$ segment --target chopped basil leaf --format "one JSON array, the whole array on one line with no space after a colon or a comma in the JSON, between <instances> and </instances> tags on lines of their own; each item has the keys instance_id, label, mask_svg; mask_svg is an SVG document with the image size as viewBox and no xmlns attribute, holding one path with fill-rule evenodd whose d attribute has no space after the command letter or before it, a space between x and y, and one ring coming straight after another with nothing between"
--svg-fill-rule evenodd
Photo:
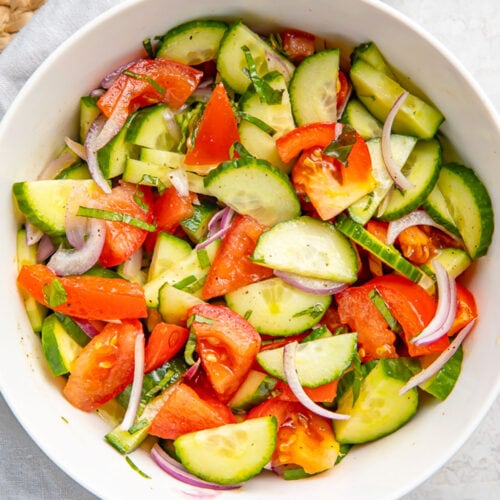
<instances>
[{"instance_id":1,"label":"chopped basil leaf","mask_svg":"<svg viewBox=\"0 0 500 500\"><path fill-rule=\"evenodd\" d=\"M278 52L282 54L286 54L283 50L283 44L281 36L279 33L271 33L268 38L268 42L271 46L274 49Z\"/></svg>"},{"instance_id":2,"label":"chopped basil leaf","mask_svg":"<svg viewBox=\"0 0 500 500\"><path fill-rule=\"evenodd\" d=\"M260 119L256 117L245 112L239 112L239 115L241 119L253 124L266 133L272 136L276 133L276 130Z\"/></svg>"},{"instance_id":3,"label":"chopped basil leaf","mask_svg":"<svg viewBox=\"0 0 500 500\"><path fill-rule=\"evenodd\" d=\"M149 232L153 232L156 230L156 226L143 220L122 212L117 212L108 210L86 207L80 206L77 211L77 215L113 221L120 222L143 229Z\"/></svg>"},{"instance_id":4,"label":"chopped basil leaf","mask_svg":"<svg viewBox=\"0 0 500 500\"><path fill-rule=\"evenodd\" d=\"M139 74L128 70L124 70L122 73L130 77L147 82L149 84L158 92L163 96L166 92L165 88L159 84L154 80L148 76Z\"/></svg>"},{"instance_id":5,"label":"chopped basil leaf","mask_svg":"<svg viewBox=\"0 0 500 500\"><path fill-rule=\"evenodd\" d=\"M321 304L316 304L314 305L309 308L294 314L293 317L298 317L306 315L308 315L314 318L320 317L324 312L325 310L323 305Z\"/></svg>"},{"instance_id":6,"label":"chopped basil leaf","mask_svg":"<svg viewBox=\"0 0 500 500\"><path fill-rule=\"evenodd\" d=\"M43 293L45 300L49 307L54 308L66 302L67 302L67 294L65 289L60 280L55 278L49 283L43 286Z\"/></svg>"},{"instance_id":7,"label":"chopped basil leaf","mask_svg":"<svg viewBox=\"0 0 500 500\"><path fill-rule=\"evenodd\" d=\"M194 354L196 353L196 336L192 333L190 333L184 349L184 357L185 363L189 366L191 366L195 364Z\"/></svg>"},{"instance_id":8,"label":"chopped basil leaf","mask_svg":"<svg viewBox=\"0 0 500 500\"><path fill-rule=\"evenodd\" d=\"M189 276L174 284L173 285L174 288L181 290L185 289L188 286L197 281L197 280L196 276L192 275Z\"/></svg>"},{"instance_id":9,"label":"chopped basil leaf","mask_svg":"<svg viewBox=\"0 0 500 500\"><path fill-rule=\"evenodd\" d=\"M127 462L131 467L134 471L138 472L142 477L149 479L151 479L151 477L149 476L140 469L138 467L130 458L131 457L127 456L125 458Z\"/></svg>"},{"instance_id":10,"label":"chopped basil leaf","mask_svg":"<svg viewBox=\"0 0 500 500\"><path fill-rule=\"evenodd\" d=\"M348 157L357 138L355 129L349 125L343 125L342 130L338 137L331 142L323 151L325 155L333 157L340 161L342 164L346 165Z\"/></svg>"},{"instance_id":11,"label":"chopped basil leaf","mask_svg":"<svg viewBox=\"0 0 500 500\"><path fill-rule=\"evenodd\" d=\"M187 325L189 327L195 322L208 324L210 325L214 324L214 320L213 320L202 315L196 314L194 314L189 317Z\"/></svg>"},{"instance_id":12,"label":"chopped basil leaf","mask_svg":"<svg viewBox=\"0 0 500 500\"><path fill-rule=\"evenodd\" d=\"M145 203L143 199L144 197L144 193L137 189L133 196L133 198L137 205L141 207L143 210L147 212L149 210L149 206Z\"/></svg>"},{"instance_id":13,"label":"chopped basil leaf","mask_svg":"<svg viewBox=\"0 0 500 500\"><path fill-rule=\"evenodd\" d=\"M127 430L129 434L133 434L147 426L149 424L149 420L147 419L142 419L137 422L131 427Z\"/></svg>"},{"instance_id":14,"label":"chopped basil leaf","mask_svg":"<svg viewBox=\"0 0 500 500\"><path fill-rule=\"evenodd\" d=\"M204 269L210 267L211 263L208 254L208 253L205 248L197 250L197 258L201 268Z\"/></svg>"},{"instance_id":15,"label":"chopped basil leaf","mask_svg":"<svg viewBox=\"0 0 500 500\"><path fill-rule=\"evenodd\" d=\"M301 343L303 343L323 338L332 336L332 334L326 325L321 325L318 327L313 329L312 332L303 339L302 339Z\"/></svg>"},{"instance_id":16,"label":"chopped basil leaf","mask_svg":"<svg viewBox=\"0 0 500 500\"><path fill-rule=\"evenodd\" d=\"M157 188L159 194L162 194L167 188L167 187L160 178L148 174L144 174L139 182L139 184L145 184L153 186Z\"/></svg>"},{"instance_id":17,"label":"chopped basil leaf","mask_svg":"<svg viewBox=\"0 0 500 500\"><path fill-rule=\"evenodd\" d=\"M282 98L283 90L274 89L262 78L258 74L254 59L249 48L246 45L241 47L244 52L248 68L243 69L244 73L249 77L261 102L268 104L281 104Z\"/></svg>"},{"instance_id":18,"label":"chopped basil leaf","mask_svg":"<svg viewBox=\"0 0 500 500\"><path fill-rule=\"evenodd\" d=\"M161 391L171 380L175 373L172 369L168 369L162 379L153 387L146 393L146 397L149 398L153 397L155 395Z\"/></svg>"},{"instance_id":19,"label":"chopped basil leaf","mask_svg":"<svg viewBox=\"0 0 500 500\"><path fill-rule=\"evenodd\" d=\"M149 58L153 59L154 57L155 59L155 52L152 45L151 38L147 38L143 40L143 47Z\"/></svg>"},{"instance_id":20,"label":"chopped basil leaf","mask_svg":"<svg viewBox=\"0 0 500 500\"><path fill-rule=\"evenodd\" d=\"M247 310L244 315L244 319L248 321L251 316L253 311L251 310Z\"/></svg>"},{"instance_id":21,"label":"chopped basil leaf","mask_svg":"<svg viewBox=\"0 0 500 500\"><path fill-rule=\"evenodd\" d=\"M375 306L387 323L389 327L394 333L398 334L402 332L402 327L394 317L391 312L384 300L380 294L376 289L372 289L368 295L371 301Z\"/></svg>"}]
</instances>

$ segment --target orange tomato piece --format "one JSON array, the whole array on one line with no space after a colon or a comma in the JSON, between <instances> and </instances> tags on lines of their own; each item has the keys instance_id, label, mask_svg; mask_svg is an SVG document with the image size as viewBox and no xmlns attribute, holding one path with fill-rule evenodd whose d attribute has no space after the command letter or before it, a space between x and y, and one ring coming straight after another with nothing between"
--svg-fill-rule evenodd
<instances>
[{"instance_id":1,"label":"orange tomato piece","mask_svg":"<svg viewBox=\"0 0 500 500\"><path fill-rule=\"evenodd\" d=\"M107 278L89 275L58 277L48 268L42 264L22 266L17 281L20 287L42 304L66 315L93 320L112 320L132 318L145 318L147 314L147 308L143 289L139 284L118 278ZM56 305L48 303L47 294L56 279L64 291L64 301Z\"/></svg>"},{"instance_id":2,"label":"orange tomato piece","mask_svg":"<svg viewBox=\"0 0 500 500\"><path fill-rule=\"evenodd\" d=\"M145 350L145 365L144 372L147 373L159 367L169 360L178 353L185 344L189 335L188 329L178 325L161 322L155 325L149 337Z\"/></svg>"},{"instance_id":3,"label":"orange tomato piece","mask_svg":"<svg viewBox=\"0 0 500 500\"><path fill-rule=\"evenodd\" d=\"M71 373L63 390L64 396L74 406L84 411L92 411L115 397L127 387L133 380L135 356L135 340L138 334L143 332L141 323L137 320L128 320L121 323L107 323L103 330L86 345L76 359L71 369Z\"/></svg>"}]
</instances>

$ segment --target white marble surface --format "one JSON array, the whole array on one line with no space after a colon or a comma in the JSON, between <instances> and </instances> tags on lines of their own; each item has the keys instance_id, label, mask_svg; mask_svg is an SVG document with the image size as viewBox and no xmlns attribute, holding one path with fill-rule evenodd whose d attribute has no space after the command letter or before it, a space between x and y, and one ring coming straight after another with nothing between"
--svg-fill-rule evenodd
<instances>
[{"instance_id":1,"label":"white marble surface","mask_svg":"<svg viewBox=\"0 0 500 500\"><path fill-rule=\"evenodd\" d=\"M498 0L480 0L473 2L468 0L384 0L386 4L392 6L416 21L454 53L479 82L500 113L500 12ZM462 448L441 470L411 493L405 496L405 500L439 500L443 499L472 500L492 500L500 497L500 400L498 400L479 427ZM89 500L95 498L70 479L43 454L19 425L0 397L0 446L2 461L0 465L0 498L27 500L33 499L48 499ZM6 492L16 491L16 495L2 496Z\"/></svg>"}]
</instances>

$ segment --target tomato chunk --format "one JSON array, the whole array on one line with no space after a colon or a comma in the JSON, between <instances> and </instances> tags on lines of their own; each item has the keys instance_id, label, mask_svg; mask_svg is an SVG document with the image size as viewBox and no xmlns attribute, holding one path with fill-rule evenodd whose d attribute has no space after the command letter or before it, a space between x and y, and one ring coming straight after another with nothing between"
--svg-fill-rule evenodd
<instances>
[{"instance_id":1,"label":"tomato chunk","mask_svg":"<svg viewBox=\"0 0 500 500\"><path fill-rule=\"evenodd\" d=\"M154 217L156 222L157 230L173 233L179 226L183 220L192 216L194 212L191 195L181 196L174 186L170 186L165 192L156 199L154 205Z\"/></svg>"},{"instance_id":2,"label":"tomato chunk","mask_svg":"<svg viewBox=\"0 0 500 500\"><path fill-rule=\"evenodd\" d=\"M449 336L455 335L471 321L478 317L478 311L474 296L466 287L457 282L457 313L453 324L448 333Z\"/></svg>"},{"instance_id":3,"label":"tomato chunk","mask_svg":"<svg viewBox=\"0 0 500 500\"><path fill-rule=\"evenodd\" d=\"M93 320L112 320L132 318L145 318L147 314L147 308L143 288L137 284L124 279L116 278L107 278L89 275L58 277L48 268L42 264L22 266L17 279L19 286L31 295L39 302L52 309L67 315ZM62 287L62 295L56 306L54 303L49 304L48 297L52 288L56 288Z\"/></svg>"},{"instance_id":4,"label":"tomato chunk","mask_svg":"<svg viewBox=\"0 0 500 500\"><path fill-rule=\"evenodd\" d=\"M230 159L230 152L232 145L240 140L239 136L237 120L226 92L224 85L220 83L215 88L206 106L199 124L195 139L193 148L188 151L185 157L185 165L204 165L217 164Z\"/></svg>"},{"instance_id":5,"label":"tomato chunk","mask_svg":"<svg viewBox=\"0 0 500 500\"><path fill-rule=\"evenodd\" d=\"M258 238L265 228L250 216L240 216L236 217L221 243L210 269L202 290L202 296L205 300L222 295L241 287L265 278L272 277L273 270L254 263L249 258L255 249Z\"/></svg>"},{"instance_id":6,"label":"tomato chunk","mask_svg":"<svg viewBox=\"0 0 500 500\"><path fill-rule=\"evenodd\" d=\"M313 413L298 403L272 398L250 410L247 418L256 418L269 415L275 416L278 422L278 429L277 444L271 461L274 469L290 465L294 465L302 467L306 473L313 474L332 468L339 453L339 445L335 439L332 426L330 421Z\"/></svg>"},{"instance_id":7,"label":"tomato chunk","mask_svg":"<svg viewBox=\"0 0 500 500\"><path fill-rule=\"evenodd\" d=\"M282 49L290 59L296 63L300 63L307 56L312 55L315 51L315 36L310 33L295 29L288 29L281 32L280 35L282 43Z\"/></svg>"},{"instance_id":8,"label":"tomato chunk","mask_svg":"<svg viewBox=\"0 0 500 500\"><path fill-rule=\"evenodd\" d=\"M303 388L309 398L316 402L333 402L336 396L338 383L338 379L315 388L309 388L305 387ZM287 401L293 401L297 402L298 400L291 390L288 384L281 381L280 380L276 386L275 390L282 392L278 397L279 399Z\"/></svg>"},{"instance_id":9,"label":"tomato chunk","mask_svg":"<svg viewBox=\"0 0 500 500\"><path fill-rule=\"evenodd\" d=\"M72 405L84 411L92 411L115 397L127 387L133 381L134 367L135 339L143 331L141 323L137 320L128 320L121 323L107 323L103 330L87 344L76 359L71 369L71 373L63 390L64 395Z\"/></svg>"},{"instance_id":10,"label":"tomato chunk","mask_svg":"<svg viewBox=\"0 0 500 500\"><path fill-rule=\"evenodd\" d=\"M149 429L150 434L167 439L174 439L183 434L220 426L226 424L236 422L229 408L221 403L214 400L207 399L206 394L202 397L192 388L182 383L173 388L167 399L153 420Z\"/></svg>"},{"instance_id":11,"label":"tomato chunk","mask_svg":"<svg viewBox=\"0 0 500 500\"><path fill-rule=\"evenodd\" d=\"M152 191L147 187L126 183L122 183L113 188L110 194L100 193L96 195L95 204L97 208L129 215L148 223L153 222L152 203ZM98 262L105 267L112 267L120 264L125 261L137 250L141 247L149 233L147 230L124 222L105 220L106 231L105 242Z\"/></svg>"},{"instance_id":12,"label":"tomato chunk","mask_svg":"<svg viewBox=\"0 0 500 500\"><path fill-rule=\"evenodd\" d=\"M190 327L196 338L197 351L200 357L202 365L207 374L213 388L222 401L227 401L242 383L251 367L260 348L261 339L259 334L247 321L227 307L204 303L195 305L190 311L192 322Z\"/></svg>"},{"instance_id":13,"label":"tomato chunk","mask_svg":"<svg viewBox=\"0 0 500 500\"><path fill-rule=\"evenodd\" d=\"M159 367L176 355L184 345L188 339L189 333L188 329L177 325L160 322L155 325L149 337L145 350L145 365L144 372L147 373Z\"/></svg>"},{"instance_id":14,"label":"tomato chunk","mask_svg":"<svg viewBox=\"0 0 500 500\"><path fill-rule=\"evenodd\" d=\"M120 126L124 124L128 116L139 108L157 103L165 103L174 108L182 106L198 85L202 78L203 73L195 68L170 60L159 58L155 59L142 59L130 66L127 71L129 75L122 73L118 76L110 87L98 101L98 106L104 115L108 118L112 116Z\"/></svg>"}]
</instances>

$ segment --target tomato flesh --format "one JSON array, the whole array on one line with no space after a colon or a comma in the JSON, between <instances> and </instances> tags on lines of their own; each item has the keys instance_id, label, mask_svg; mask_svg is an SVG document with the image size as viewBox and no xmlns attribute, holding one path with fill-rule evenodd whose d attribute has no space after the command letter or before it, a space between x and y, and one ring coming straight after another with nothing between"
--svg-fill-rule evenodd
<instances>
[{"instance_id":1,"label":"tomato flesh","mask_svg":"<svg viewBox=\"0 0 500 500\"><path fill-rule=\"evenodd\" d=\"M201 430L220 426L225 424L234 423L235 419L228 407L214 400L209 400L206 396L202 397L192 388L182 383L174 387L158 413L152 421L149 431L152 435L167 439L175 439L180 435Z\"/></svg>"},{"instance_id":2,"label":"tomato flesh","mask_svg":"<svg viewBox=\"0 0 500 500\"><path fill-rule=\"evenodd\" d=\"M313 34L299 30L293 29L288 29L281 32L280 35L282 44L282 48L289 58L297 64L301 62L306 57L312 55L315 51L315 37Z\"/></svg>"},{"instance_id":3,"label":"tomato flesh","mask_svg":"<svg viewBox=\"0 0 500 500\"><path fill-rule=\"evenodd\" d=\"M63 390L66 399L74 406L84 411L92 411L115 397L127 387L133 381L135 352L135 338L143 331L141 323L137 320L128 320L121 323L107 323L103 330L85 346L71 367L71 373Z\"/></svg>"},{"instance_id":4,"label":"tomato flesh","mask_svg":"<svg viewBox=\"0 0 500 500\"><path fill-rule=\"evenodd\" d=\"M206 303L196 305L189 311L193 320L190 327L196 338L197 351L200 357L202 365L214 390L223 401L228 401L242 383L251 367L260 348L261 339L256 330L244 319L225 306L214 305Z\"/></svg>"},{"instance_id":5,"label":"tomato flesh","mask_svg":"<svg viewBox=\"0 0 500 500\"><path fill-rule=\"evenodd\" d=\"M155 325L149 337L145 350L145 365L144 372L147 373L157 368L165 363L178 353L187 341L189 334L188 329L178 325L161 322Z\"/></svg>"},{"instance_id":6,"label":"tomato flesh","mask_svg":"<svg viewBox=\"0 0 500 500\"><path fill-rule=\"evenodd\" d=\"M222 295L254 282L271 277L273 273L272 269L253 263L250 259L257 243L258 238L265 228L250 216L240 216L236 217L221 243L210 269L202 290L202 298L206 300Z\"/></svg>"}]
</instances>

